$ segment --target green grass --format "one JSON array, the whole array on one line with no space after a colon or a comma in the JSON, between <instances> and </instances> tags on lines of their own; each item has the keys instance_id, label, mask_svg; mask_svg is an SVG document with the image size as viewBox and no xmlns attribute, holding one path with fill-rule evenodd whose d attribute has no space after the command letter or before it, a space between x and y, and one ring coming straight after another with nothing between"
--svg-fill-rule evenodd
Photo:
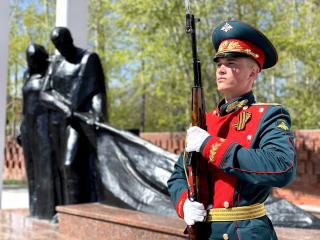
<instances>
[{"instance_id":1,"label":"green grass","mask_svg":"<svg viewBox=\"0 0 320 240\"><path fill-rule=\"evenodd\" d=\"M25 181L21 181L12 179L4 179L3 181L3 185L16 184L26 184L26 182Z\"/></svg>"}]
</instances>

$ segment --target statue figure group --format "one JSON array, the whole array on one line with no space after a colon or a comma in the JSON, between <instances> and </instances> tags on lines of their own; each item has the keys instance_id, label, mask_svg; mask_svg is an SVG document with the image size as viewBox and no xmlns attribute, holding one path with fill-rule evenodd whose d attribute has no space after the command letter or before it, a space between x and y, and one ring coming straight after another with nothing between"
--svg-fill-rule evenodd
<instances>
[{"instance_id":1,"label":"statue figure group","mask_svg":"<svg viewBox=\"0 0 320 240\"><path fill-rule=\"evenodd\" d=\"M20 122L18 140L23 148L29 189L30 203L30 216L55 222L56 206L61 205L96 202L122 208L132 209L160 215L175 216L175 212L169 201L166 182L172 173L174 164L178 156L168 152L150 143L127 131L112 126L106 123L107 115L106 93L103 70L98 55L92 52L75 47L70 31L64 27L56 27L51 32L50 36L51 40L61 55L49 55L43 47L35 43L27 46L26 53L28 68L24 75L23 88L23 114Z\"/></svg>"},{"instance_id":2,"label":"statue figure group","mask_svg":"<svg viewBox=\"0 0 320 240\"><path fill-rule=\"evenodd\" d=\"M50 38L61 55L55 55L49 56L43 46L36 44L29 45L26 50L28 68L24 75L23 88L23 114L20 125L21 141L25 158L30 200L30 215L42 219L51 219L55 214L55 206L60 205L93 202L97 200L94 183L93 159L92 146L90 146L87 138L94 135L94 127L80 122L73 118L73 111L85 112L95 121L104 121L106 117L106 94L103 70L98 55L92 52L75 47L70 31L63 27L57 27L51 31Z\"/></svg>"}]
</instances>

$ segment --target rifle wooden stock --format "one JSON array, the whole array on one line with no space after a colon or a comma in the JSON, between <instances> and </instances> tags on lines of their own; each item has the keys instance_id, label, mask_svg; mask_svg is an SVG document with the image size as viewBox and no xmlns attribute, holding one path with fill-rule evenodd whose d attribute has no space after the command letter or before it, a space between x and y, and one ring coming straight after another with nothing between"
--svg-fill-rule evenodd
<instances>
[{"instance_id":1,"label":"rifle wooden stock","mask_svg":"<svg viewBox=\"0 0 320 240\"><path fill-rule=\"evenodd\" d=\"M199 228L199 223L195 223L194 225L188 225L187 228L188 236L187 240L201 240L201 238L202 237L198 236Z\"/></svg>"},{"instance_id":2,"label":"rifle wooden stock","mask_svg":"<svg viewBox=\"0 0 320 240\"><path fill-rule=\"evenodd\" d=\"M196 185L195 193L196 201L203 204L206 209L209 203L209 193L208 170L208 164L207 160L203 158L203 156L199 153L194 152L191 162L192 168L195 168L195 174L197 176L192 176L193 181ZM193 87L191 95L192 126L196 126L201 128L207 130L206 124L206 120L205 105L203 87ZM188 235L188 240L197 240L204 239L204 237L201 237L201 234L205 234L205 231L201 231L201 223L196 223L195 225L187 227Z\"/></svg>"},{"instance_id":3,"label":"rifle wooden stock","mask_svg":"<svg viewBox=\"0 0 320 240\"><path fill-rule=\"evenodd\" d=\"M203 88L201 87L194 87L192 88L191 99L191 111L192 117L191 115L192 122L192 126L197 126L205 130L206 130L206 121L205 108L204 95Z\"/></svg>"}]
</instances>

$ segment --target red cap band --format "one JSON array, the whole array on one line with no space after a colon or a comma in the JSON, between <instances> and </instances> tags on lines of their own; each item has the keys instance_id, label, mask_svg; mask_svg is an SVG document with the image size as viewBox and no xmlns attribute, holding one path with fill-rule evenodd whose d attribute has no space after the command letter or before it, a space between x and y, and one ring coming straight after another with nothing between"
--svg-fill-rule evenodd
<instances>
[{"instance_id":1,"label":"red cap band","mask_svg":"<svg viewBox=\"0 0 320 240\"><path fill-rule=\"evenodd\" d=\"M220 54L235 53L239 53L244 54L250 57L258 62L260 66L260 69L262 69L264 62L265 58L265 54L264 53L260 48L253 44L245 40L233 39L226 39L221 42L218 51L215 56L215 57L219 55Z\"/></svg>"}]
</instances>

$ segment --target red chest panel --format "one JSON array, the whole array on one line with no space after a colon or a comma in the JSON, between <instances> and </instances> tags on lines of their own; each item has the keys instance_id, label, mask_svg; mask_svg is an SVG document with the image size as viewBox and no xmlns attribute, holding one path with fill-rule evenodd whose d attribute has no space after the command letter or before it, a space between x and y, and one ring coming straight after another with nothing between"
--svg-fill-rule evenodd
<instances>
[{"instance_id":1,"label":"red chest panel","mask_svg":"<svg viewBox=\"0 0 320 240\"><path fill-rule=\"evenodd\" d=\"M250 106L247 110L240 109L225 116L219 117L216 114L216 110L206 114L207 130L210 135L230 140L234 142L238 143L247 149L250 147L262 117L268 106ZM223 204L226 200L228 202L230 207L236 206L237 203L233 201L234 197L234 190L237 182L237 178L232 176L225 173L220 169L216 167L209 163L209 172L211 180L211 185L213 208L224 208ZM244 129L238 131L231 125L239 121L239 114L246 111L252 114L250 119L246 123Z\"/></svg>"}]
</instances>

